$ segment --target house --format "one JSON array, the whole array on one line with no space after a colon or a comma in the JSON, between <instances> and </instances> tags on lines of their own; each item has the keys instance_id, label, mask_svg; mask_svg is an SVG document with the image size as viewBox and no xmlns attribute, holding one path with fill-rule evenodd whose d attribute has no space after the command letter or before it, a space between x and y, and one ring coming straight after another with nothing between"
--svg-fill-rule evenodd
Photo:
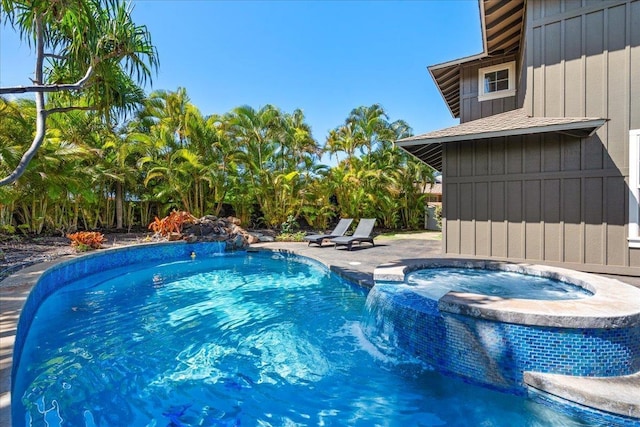
<instances>
[{"instance_id":1,"label":"house","mask_svg":"<svg viewBox=\"0 0 640 427\"><path fill-rule=\"evenodd\" d=\"M442 201L442 182L437 182L431 185L423 192L426 196L426 202L429 204L440 204Z\"/></svg>"},{"instance_id":2,"label":"house","mask_svg":"<svg viewBox=\"0 0 640 427\"><path fill-rule=\"evenodd\" d=\"M593 272L640 276L640 173L640 0L480 0L479 4L484 51L480 54L427 67L453 117L460 119L460 125L400 140L396 144L443 173L443 249L446 254L551 265Z\"/></svg>"}]
</instances>

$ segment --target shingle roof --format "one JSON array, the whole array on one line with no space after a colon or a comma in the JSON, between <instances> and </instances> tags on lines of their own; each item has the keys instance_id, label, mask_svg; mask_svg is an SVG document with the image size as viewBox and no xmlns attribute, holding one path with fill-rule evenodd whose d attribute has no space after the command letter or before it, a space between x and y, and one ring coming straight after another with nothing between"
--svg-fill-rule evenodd
<instances>
[{"instance_id":1,"label":"shingle roof","mask_svg":"<svg viewBox=\"0 0 640 427\"><path fill-rule=\"evenodd\" d=\"M397 145L419 158L436 169L441 171L442 163L442 151L441 144L450 142L474 140L507 136L555 132L572 133L576 136L581 137L588 136L605 123L607 119L587 117L532 117L527 115L523 108L463 123L459 125L415 136L401 139L396 141Z\"/></svg>"}]
</instances>

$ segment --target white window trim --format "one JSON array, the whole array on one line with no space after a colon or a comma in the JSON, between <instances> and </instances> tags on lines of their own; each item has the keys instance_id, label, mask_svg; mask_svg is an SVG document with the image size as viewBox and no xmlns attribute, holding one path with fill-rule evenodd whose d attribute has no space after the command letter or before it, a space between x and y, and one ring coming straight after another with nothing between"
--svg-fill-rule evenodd
<instances>
[{"instance_id":1,"label":"white window trim","mask_svg":"<svg viewBox=\"0 0 640 427\"><path fill-rule=\"evenodd\" d=\"M515 96L516 92L515 83L515 61L504 63L478 69L478 101L483 101L502 98L504 97ZM498 71L508 69L508 89L489 93L484 93L484 77L486 73Z\"/></svg>"},{"instance_id":2,"label":"white window trim","mask_svg":"<svg viewBox=\"0 0 640 427\"><path fill-rule=\"evenodd\" d=\"M629 210L628 243L630 248L640 248L640 129L629 130Z\"/></svg>"}]
</instances>

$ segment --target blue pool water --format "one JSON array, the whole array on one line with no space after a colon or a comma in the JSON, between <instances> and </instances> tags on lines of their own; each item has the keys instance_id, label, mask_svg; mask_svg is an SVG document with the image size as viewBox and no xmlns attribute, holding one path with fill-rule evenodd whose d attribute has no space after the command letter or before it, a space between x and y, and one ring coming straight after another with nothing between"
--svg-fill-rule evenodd
<instances>
[{"instance_id":1,"label":"blue pool water","mask_svg":"<svg viewBox=\"0 0 640 427\"><path fill-rule=\"evenodd\" d=\"M365 306L366 293L310 261L276 254L243 254L165 263L148 263L94 273L53 293L39 307L25 341L14 386L12 411L14 426L273 426L290 425L421 426L574 426L587 425L527 399L470 385L452 377L445 376L389 345L390 337L368 340Z\"/></svg>"},{"instance_id":2,"label":"blue pool water","mask_svg":"<svg viewBox=\"0 0 640 427\"><path fill-rule=\"evenodd\" d=\"M540 277L505 271L467 268L447 267L445 268L432 268L414 271L408 274L406 281L416 292L432 298L438 298L450 291L474 293L505 298L512 298L542 300L555 300L578 299L588 297L592 295L589 291L577 286L550 278Z\"/></svg>"}]
</instances>

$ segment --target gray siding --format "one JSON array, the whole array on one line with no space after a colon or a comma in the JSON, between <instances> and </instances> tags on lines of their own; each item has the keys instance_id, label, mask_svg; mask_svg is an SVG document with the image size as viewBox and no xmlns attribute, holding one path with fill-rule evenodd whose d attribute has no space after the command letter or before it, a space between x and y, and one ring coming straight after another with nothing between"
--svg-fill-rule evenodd
<instances>
[{"instance_id":1,"label":"gray siding","mask_svg":"<svg viewBox=\"0 0 640 427\"><path fill-rule=\"evenodd\" d=\"M444 144L445 253L559 265L589 271L640 275L640 250L627 248L629 154L628 131L640 127L640 1L528 0L523 57L526 61L520 73L519 89L514 101L504 101L484 106L477 102L477 69L491 62L474 63L464 67L461 80L462 122L513 109L519 102L533 116L601 117L610 120L592 136L584 139L558 134L529 135Z\"/></svg>"},{"instance_id":2,"label":"gray siding","mask_svg":"<svg viewBox=\"0 0 640 427\"><path fill-rule=\"evenodd\" d=\"M468 64L462 65L460 80L460 122L462 123L497 114L513 110L518 108L518 92L514 96L480 102L478 100L478 73L480 68L491 66L516 60L516 56L512 55L502 56L504 57L486 59ZM519 73L518 64L516 66L516 75Z\"/></svg>"},{"instance_id":3,"label":"gray siding","mask_svg":"<svg viewBox=\"0 0 640 427\"><path fill-rule=\"evenodd\" d=\"M604 141L614 163L605 167L624 167L626 163L624 145L617 142L625 139L629 129L640 127L640 0L587 1L573 0L528 1L525 41L526 45L526 85L524 105L528 112L535 116L584 116L610 118L610 122L599 131L600 138Z\"/></svg>"},{"instance_id":4,"label":"gray siding","mask_svg":"<svg viewBox=\"0 0 640 427\"><path fill-rule=\"evenodd\" d=\"M640 257L631 253L627 245L626 234L627 190L624 178L617 169L587 169L598 137L582 139L552 134L523 136L445 144L445 168L444 211L446 232L444 241L445 253L559 265L586 271L640 274ZM607 158L604 147L600 142L600 158Z\"/></svg>"}]
</instances>

